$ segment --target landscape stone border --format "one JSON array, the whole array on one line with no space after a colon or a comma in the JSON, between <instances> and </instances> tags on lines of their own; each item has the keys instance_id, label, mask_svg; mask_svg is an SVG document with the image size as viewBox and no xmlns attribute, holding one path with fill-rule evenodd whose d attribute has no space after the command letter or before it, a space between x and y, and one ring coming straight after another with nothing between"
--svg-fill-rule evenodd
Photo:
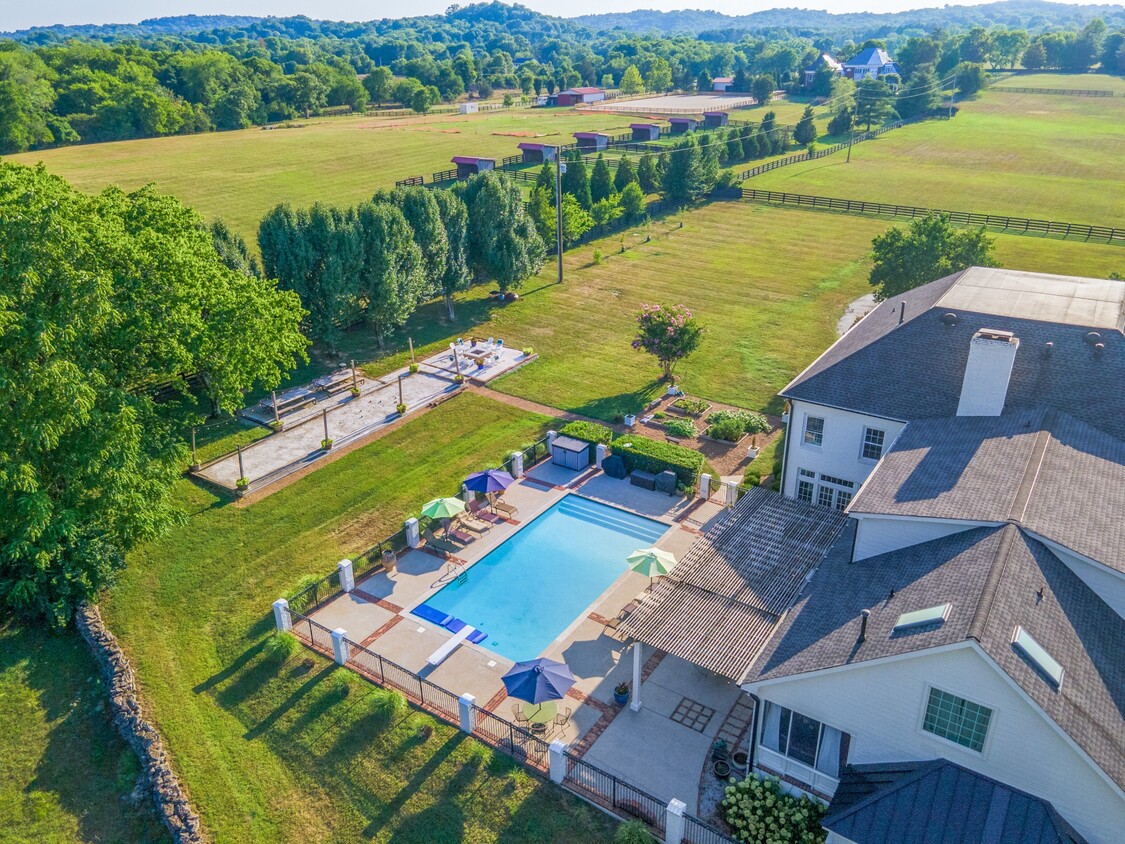
<instances>
[{"instance_id":1,"label":"landscape stone border","mask_svg":"<svg viewBox=\"0 0 1125 844\"><path fill-rule=\"evenodd\" d=\"M108 681L110 702L115 726L140 759L145 777L162 819L177 844L201 844L205 841L199 818L172 768L170 759L158 730L144 716L138 696L134 672L112 633L108 630L96 606L83 603L75 616L76 627L95 655Z\"/></svg>"}]
</instances>

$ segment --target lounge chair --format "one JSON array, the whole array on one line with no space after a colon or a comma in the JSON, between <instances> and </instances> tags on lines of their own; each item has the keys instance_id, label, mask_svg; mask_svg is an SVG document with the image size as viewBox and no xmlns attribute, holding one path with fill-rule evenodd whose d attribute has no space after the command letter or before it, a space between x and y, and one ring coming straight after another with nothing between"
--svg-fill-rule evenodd
<instances>
[{"instance_id":1,"label":"lounge chair","mask_svg":"<svg viewBox=\"0 0 1125 844\"><path fill-rule=\"evenodd\" d=\"M430 528L425 528L423 535L427 545L437 550L450 554L456 553L460 551L462 547L450 542L435 536Z\"/></svg>"},{"instance_id":2,"label":"lounge chair","mask_svg":"<svg viewBox=\"0 0 1125 844\"><path fill-rule=\"evenodd\" d=\"M638 600L633 600L624 606L614 618L608 620L603 627L603 633L607 630L616 630L620 625L640 604Z\"/></svg>"},{"instance_id":3,"label":"lounge chair","mask_svg":"<svg viewBox=\"0 0 1125 844\"><path fill-rule=\"evenodd\" d=\"M457 516L454 523L456 527L462 528L478 537L482 536L484 532L490 529L492 525L491 523L480 519L466 511Z\"/></svg>"},{"instance_id":4,"label":"lounge chair","mask_svg":"<svg viewBox=\"0 0 1125 844\"><path fill-rule=\"evenodd\" d=\"M443 538L459 543L463 546L475 541L476 537L472 534L460 529L456 525L451 525L443 534Z\"/></svg>"},{"instance_id":5,"label":"lounge chair","mask_svg":"<svg viewBox=\"0 0 1125 844\"><path fill-rule=\"evenodd\" d=\"M508 517L514 516L518 513L518 509L511 505L504 503L497 498L492 501L492 507L494 511L498 511Z\"/></svg>"},{"instance_id":6,"label":"lounge chair","mask_svg":"<svg viewBox=\"0 0 1125 844\"><path fill-rule=\"evenodd\" d=\"M473 501L468 504L468 512L476 519L491 524L499 523L499 519L497 515L488 511L484 503L479 501Z\"/></svg>"}]
</instances>

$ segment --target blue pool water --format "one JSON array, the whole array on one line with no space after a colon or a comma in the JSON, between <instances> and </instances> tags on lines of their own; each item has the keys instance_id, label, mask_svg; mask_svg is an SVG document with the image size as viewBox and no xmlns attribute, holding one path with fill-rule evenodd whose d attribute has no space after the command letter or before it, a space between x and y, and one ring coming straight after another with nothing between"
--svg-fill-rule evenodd
<instances>
[{"instance_id":1,"label":"blue pool water","mask_svg":"<svg viewBox=\"0 0 1125 844\"><path fill-rule=\"evenodd\" d=\"M425 602L423 615L448 614L488 634L480 644L513 661L534 659L628 568L625 559L635 549L652 546L667 528L665 524L574 495L566 496L468 569L464 584L450 584Z\"/></svg>"}]
</instances>

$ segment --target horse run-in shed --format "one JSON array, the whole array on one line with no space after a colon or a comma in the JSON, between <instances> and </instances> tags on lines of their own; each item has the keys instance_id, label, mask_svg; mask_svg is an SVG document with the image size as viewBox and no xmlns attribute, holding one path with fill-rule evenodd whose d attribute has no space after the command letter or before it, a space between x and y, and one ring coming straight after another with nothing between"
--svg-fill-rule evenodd
<instances>
[{"instance_id":1,"label":"horse run-in shed","mask_svg":"<svg viewBox=\"0 0 1125 844\"><path fill-rule=\"evenodd\" d=\"M694 117L672 117L668 119L671 126L671 133L674 135L682 134L697 130L700 121Z\"/></svg>"},{"instance_id":2,"label":"horse run-in shed","mask_svg":"<svg viewBox=\"0 0 1125 844\"><path fill-rule=\"evenodd\" d=\"M594 132L576 132L574 135L579 149L585 151L604 151L608 149L610 139L608 135Z\"/></svg>"},{"instance_id":3,"label":"horse run-in shed","mask_svg":"<svg viewBox=\"0 0 1125 844\"><path fill-rule=\"evenodd\" d=\"M630 125L633 141L645 142L658 140L660 136L660 125L653 123L634 123Z\"/></svg>"},{"instance_id":4,"label":"horse run-in shed","mask_svg":"<svg viewBox=\"0 0 1125 844\"><path fill-rule=\"evenodd\" d=\"M494 170L496 166L496 161L490 158L486 158L465 156L454 156L450 161L456 165L458 179L464 179L485 171Z\"/></svg>"},{"instance_id":5,"label":"horse run-in shed","mask_svg":"<svg viewBox=\"0 0 1125 844\"><path fill-rule=\"evenodd\" d=\"M729 116L727 112L721 111L705 111L703 114L705 128L712 129L727 126L729 121Z\"/></svg>"},{"instance_id":6,"label":"horse run-in shed","mask_svg":"<svg viewBox=\"0 0 1125 844\"><path fill-rule=\"evenodd\" d=\"M518 143L518 147L521 151L523 163L532 164L541 164L545 162L552 162L556 160L557 152L557 146L551 145L528 142Z\"/></svg>"},{"instance_id":7,"label":"horse run-in shed","mask_svg":"<svg viewBox=\"0 0 1125 844\"><path fill-rule=\"evenodd\" d=\"M607 99L604 90L594 87L579 87L565 90L558 92L556 96L556 102L558 106L572 106L584 103L589 103L601 101Z\"/></svg>"}]
</instances>

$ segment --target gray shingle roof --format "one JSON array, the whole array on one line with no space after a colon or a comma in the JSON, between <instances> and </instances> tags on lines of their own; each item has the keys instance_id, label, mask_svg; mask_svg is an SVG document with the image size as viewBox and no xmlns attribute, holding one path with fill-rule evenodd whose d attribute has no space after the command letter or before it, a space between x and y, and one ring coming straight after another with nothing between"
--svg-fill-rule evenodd
<instances>
[{"instance_id":1,"label":"gray shingle roof","mask_svg":"<svg viewBox=\"0 0 1125 844\"><path fill-rule=\"evenodd\" d=\"M783 612L792 602L848 520L842 512L801 502L757 487L744 494L728 517L697 539L672 572L619 627L625 634L730 678L739 680L755 655L769 637Z\"/></svg>"},{"instance_id":2,"label":"gray shingle roof","mask_svg":"<svg viewBox=\"0 0 1125 844\"><path fill-rule=\"evenodd\" d=\"M885 514L926 518L1018 523L1036 534L1113 568L1125 569L1125 443L1064 413L1030 409L994 417L958 417L915 421L907 426L848 508L852 514Z\"/></svg>"},{"instance_id":3,"label":"gray shingle roof","mask_svg":"<svg viewBox=\"0 0 1125 844\"><path fill-rule=\"evenodd\" d=\"M846 766L823 824L826 828L858 844L942 844L954 840L962 844L1085 844L1085 840L1058 813L1051 803L943 759L923 761Z\"/></svg>"},{"instance_id":4,"label":"gray shingle roof","mask_svg":"<svg viewBox=\"0 0 1125 844\"><path fill-rule=\"evenodd\" d=\"M842 535L752 666L746 681L766 680L907 653L972 639L1113 779L1125 787L1125 662L1120 655L1121 642L1125 640L1125 622L1045 546L1013 525L973 529L850 564L850 535ZM1028 631L1065 669L1060 687L1051 686L1011 645L1016 624ZM953 605L946 622L899 634L892 631L900 614L949 602ZM865 642L858 642L861 609L871 610Z\"/></svg>"},{"instance_id":5,"label":"gray shingle roof","mask_svg":"<svg viewBox=\"0 0 1125 844\"><path fill-rule=\"evenodd\" d=\"M851 329L782 391L782 396L904 421L956 415L970 339L981 327L1012 331L1020 340L1007 395L1006 410L1046 407L1062 410L1121 439L1125 439L1125 343L1119 297L1124 292L1111 282L973 268L915 289L883 303ZM1096 331L1104 347L1100 352L1086 339L1089 331ZM941 319L949 312L958 317L952 326ZM1023 299L1024 305L995 303Z\"/></svg>"}]
</instances>

